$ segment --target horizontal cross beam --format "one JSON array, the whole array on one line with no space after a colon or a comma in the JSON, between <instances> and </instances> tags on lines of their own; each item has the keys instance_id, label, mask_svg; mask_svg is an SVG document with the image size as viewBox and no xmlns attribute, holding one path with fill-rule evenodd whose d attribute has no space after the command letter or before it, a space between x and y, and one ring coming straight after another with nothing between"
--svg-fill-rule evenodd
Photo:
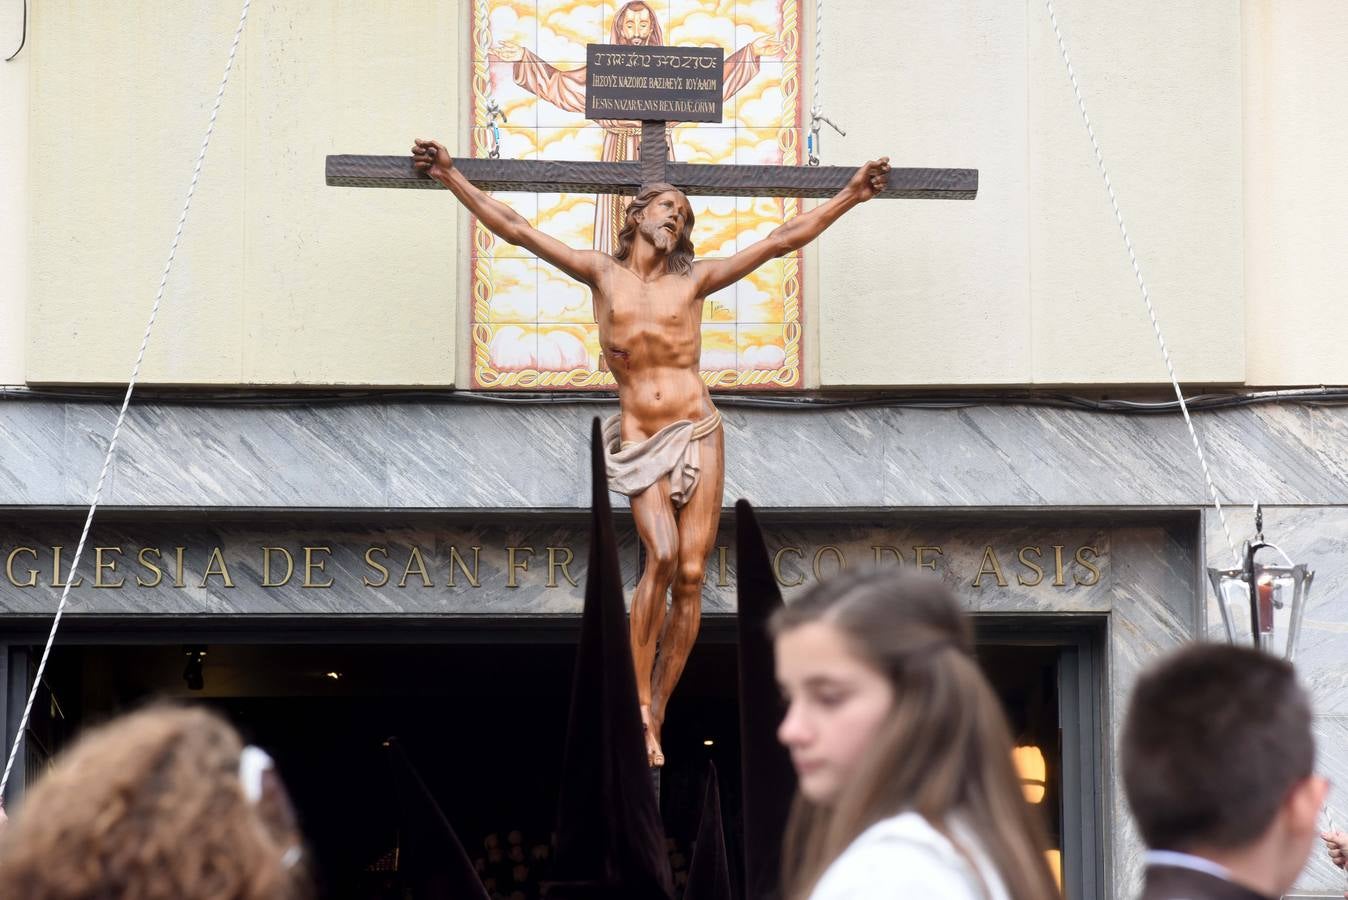
<instances>
[{"instance_id":1,"label":"horizontal cross beam","mask_svg":"<svg viewBox=\"0 0 1348 900\"><path fill-rule=\"evenodd\" d=\"M670 162L667 167L667 180L678 186L688 195L725 196L791 196L817 198L830 198L844 187L856 173L856 168L837 166L713 165ZM975 199L978 188L978 171L974 169L894 168L889 170L887 188L876 197L892 199Z\"/></svg>"},{"instance_id":2,"label":"horizontal cross beam","mask_svg":"<svg viewBox=\"0 0 1348 900\"><path fill-rule=\"evenodd\" d=\"M652 173L645 171L641 162L514 160L456 158L454 164L471 183L484 190L535 193L595 193L633 195ZM689 164L670 161L661 168L663 179L678 186L689 196L789 196L823 198L834 196L849 180L857 169L848 167ZM410 156L331 155L326 160L326 184L333 186L421 189L443 189L437 181L415 171ZM974 199L978 189L978 169L891 168L887 188L876 196L888 199Z\"/></svg>"}]
</instances>

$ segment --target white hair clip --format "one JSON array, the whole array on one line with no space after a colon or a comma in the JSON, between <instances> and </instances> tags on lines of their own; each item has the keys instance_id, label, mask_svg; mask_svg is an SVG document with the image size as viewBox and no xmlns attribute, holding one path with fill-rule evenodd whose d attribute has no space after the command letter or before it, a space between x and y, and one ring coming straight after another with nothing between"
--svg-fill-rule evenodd
<instances>
[{"instance_id":1,"label":"white hair clip","mask_svg":"<svg viewBox=\"0 0 1348 900\"><path fill-rule=\"evenodd\" d=\"M238 776L244 795L250 805L257 805L261 800L264 790L264 778L269 771L276 778L274 761L269 754L255 746L249 745L244 748L240 756ZM297 843L287 848L282 855L280 861L283 868L290 869L299 863L303 855L301 844ZM282 805L288 807L288 803L282 790Z\"/></svg>"},{"instance_id":2,"label":"white hair clip","mask_svg":"<svg viewBox=\"0 0 1348 900\"><path fill-rule=\"evenodd\" d=\"M239 778L244 795L250 804L257 804L262 797L263 787L263 774L268 770L274 770L274 761L266 752L255 746L249 745L244 748L241 754L239 764Z\"/></svg>"}]
</instances>

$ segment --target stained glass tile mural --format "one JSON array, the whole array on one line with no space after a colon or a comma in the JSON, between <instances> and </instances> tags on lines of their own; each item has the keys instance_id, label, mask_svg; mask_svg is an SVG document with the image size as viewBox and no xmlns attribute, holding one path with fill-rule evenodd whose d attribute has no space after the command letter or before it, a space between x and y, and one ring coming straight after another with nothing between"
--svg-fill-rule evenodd
<instances>
[{"instance_id":1,"label":"stained glass tile mural","mask_svg":"<svg viewBox=\"0 0 1348 900\"><path fill-rule=\"evenodd\" d=\"M718 123L681 123L672 126L672 154L678 161L711 164L801 164L804 141L798 0L471 0L472 71L469 109L472 156L487 157L491 148L487 108L494 99L503 111L501 159L627 160L638 157L640 122L592 122L584 118L584 65L587 43L635 43L724 47L726 54L724 119ZM521 248L505 244L474 220L470 229L472 378L474 388L502 390L605 390L615 385L601 354L589 290ZM802 386L801 257L795 254L768 263L742 282L707 298L703 304L702 377L711 388L789 390ZM499 197L541 230L573 246L610 251L629 198L600 195L498 193ZM800 211L800 199L692 197L698 257L729 256Z\"/></svg>"}]
</instances>

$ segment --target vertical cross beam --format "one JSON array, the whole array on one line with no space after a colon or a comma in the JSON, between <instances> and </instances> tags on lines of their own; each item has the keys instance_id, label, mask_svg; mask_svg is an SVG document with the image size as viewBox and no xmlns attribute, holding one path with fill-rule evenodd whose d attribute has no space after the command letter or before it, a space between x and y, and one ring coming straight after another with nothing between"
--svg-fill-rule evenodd
<instances>
[{"instance_id":1,"label":"vertical cross beam","mask_svg":"<svg viewBox=\"0 0 1348 900\"><path fill-rule=\"evenodd\" d=\"M666 173L668 158L668 133L665 121L643 121L640 151L641 178L643 183L665 182L669 179Z\"/></svg>"}]
</instances>

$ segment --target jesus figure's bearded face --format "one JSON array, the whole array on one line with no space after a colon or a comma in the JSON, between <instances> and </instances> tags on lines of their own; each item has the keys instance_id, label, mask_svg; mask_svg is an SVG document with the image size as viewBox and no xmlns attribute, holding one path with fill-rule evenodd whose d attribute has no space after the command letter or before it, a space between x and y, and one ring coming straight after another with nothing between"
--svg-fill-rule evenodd
<instances>
[{"instance_id":1,"label":"jesus figure's bearded face","mask_svg":"<svg viewBox=\"0 0 1348 900\"><path fill-rule=\"evenodd\" d=\"M677 234L670 225L644 221L640 225L640 230L660 252L667 253L671 251L677 241Z\"/></svg>"},{"instance_id":2,"label":"jesus figure's bearded face","mask_svg":"<svg viewBox=\"0 0 1348 900\"><path fill-rule=\"evenodd\" d=\"M620 25L620 33L624 43L641 46L650 44L653 32L653 18L649 8L642 6L635 6L625 10L622 14L622 21Z\"/></svg>"},{"instance_id":3,"label":"jesus figure's bearded face","mask_svg":"<svg viewBox=\"0 0 1348 900\"><path fill-rule=\"evenodd\" d=\"M639 230L661 253L668 253L674 250L681 237L687 237L692 217L691 208L682 193L675 191L666 191L653 199L640 213Z\"/></svg>"},{"instance_id":4,"label":"jesus figure's bearded face","mask_svg":"<svg viewBox=\"0 0 1348 900\"><path fill-rule=\"evenodd\" d=\"M619 233L613 257L622 262L630 257L635 244L642 241L665 257L667 272L679 275L691 275L695 250L691 239L694 223L694 214L686 196L681 190L667 183L657 182L643 185L629 205L623 227Z\"/></svg>"}]
</instances>

